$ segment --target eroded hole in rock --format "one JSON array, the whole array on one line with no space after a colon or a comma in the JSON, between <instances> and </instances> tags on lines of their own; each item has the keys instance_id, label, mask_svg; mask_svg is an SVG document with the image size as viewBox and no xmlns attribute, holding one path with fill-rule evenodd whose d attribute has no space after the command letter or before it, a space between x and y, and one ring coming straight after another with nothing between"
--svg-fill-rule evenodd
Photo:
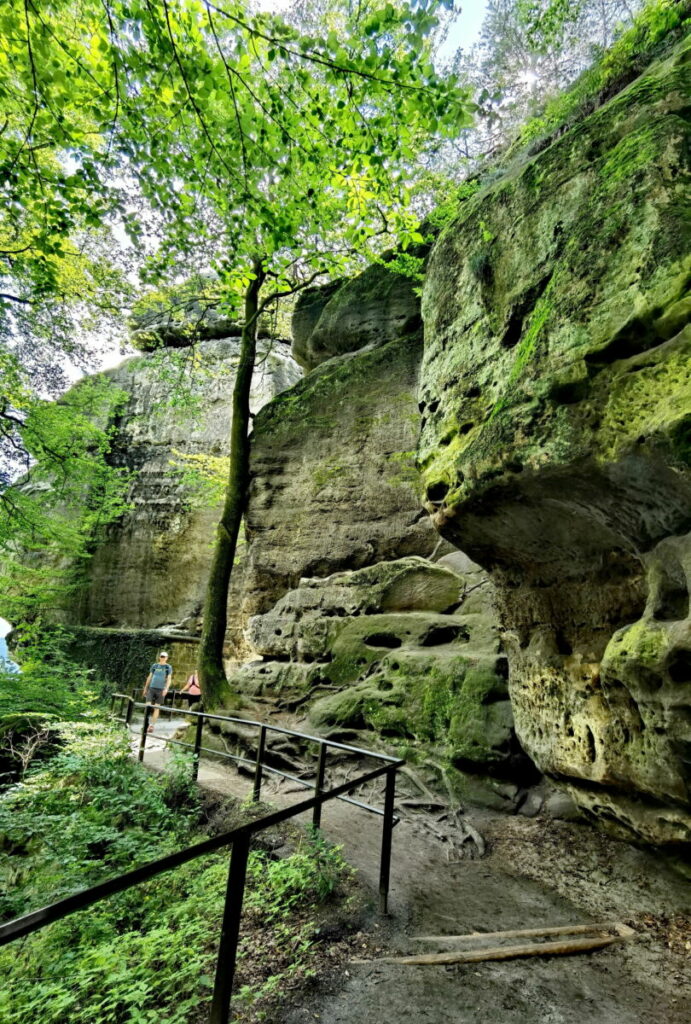
<instances>
[{"instance_id":1,"label":"eroded hole in rock","mask_svg":"<svg viewBox=\"0 0 691 1024\"><path fill-rule=\"evenodd\" d=\"M667 663L667 670L672 681L676 683L691 683L691 650L685 649L676 649L669 657Z\"/></svg>"},{"instance_id":2,"label":"eroded hole in rock","mask_svg":"<svg viewBox=\"0 0 691 1024\"><path fill-rule=\"evenodd\" d=\"M509 665L507 657L498 657L495 663L494 669L499 677L507 681L509 674Z\"/></svg>"},{"instance_id":3,"label":"eroded hole in rock","mask_svg":"<svg viewBox=\"0 0 691 1024\"><path fill-rule=\"evenodd\" d=\"M445 482L441 481L430 485L427 488L426 494L429 501L434 502L442 502L449 490L449 485Z\"/></svg>"},{"instance_id":4,"label":"eroded hole in rock","mask_svg":"<svg viewBox=\"0 0 691 1024\"><path fill-rule=\"evenodd\" d=\"M596 758L596 748L594 735L591 729L587 725L585 739L586 748L585 757L590 764L594 763Z\"/></svg>"},{"instance_id":5,"label":"eroded hole in rock","mask_svg":"<svg viewBox=\"0 0 691 1024\"><path fill-rule=\"evenodd\" d=\"M523 333L525 322L535 311L535 306L545 290L551 278L551 272L542 277L535 285L524 292L518 301L511 309L508 322L501 340L502 348L512 349L518 343Z\"/></svg>"},{"instance_id":6,"label":"eroded hole in rock","mask_svg":"<svg viewBox=\"0 0 691 1024\"><path fill-rule=\"evenodd\" d=\"M689 596L685 576L680 566L676 566L674 570L666 571L661 578L653 610L653 618L658 621L677 621L686 619L689 614Z\"/></svg>"},{"instance_id":7,"label":"eroded hole in rock","mask_svg":"<svg viewBox=\"0 0 691 1024\"><path fill-rule=\"evenodd\" d=\"M474 428L475 424L474 422L465 422L460 428L459 434L464 435L470 432Z\"/></svg>"},{"instance_id":8,"label":"eroded hole in rock","mask_svg":"<svg viewBox=\"0 0 691 1024\"><path fill-rule=\"evenodd\" d=\"M555 642L559 653L563 655L570 655L574 652L572 646L567 639L562 631L558 630L555 635Z\"/></svg>"},{"instance_id":9,"label":"eroded hole in rock","mask_svg":"<svg viewBox=\"0 0 691 1024\"><path fill-rule=\"evenodd\" d=\"M654 310L646 317L634 317L626 324L622 328L606 346L598 351L585 354L585 361L596 374L600 369L617 361L630 358L654 348L663 343L665 339L657 334L652 323L660 314L661 310Z\"/></svg>"},{"instance_id":10,"label":"eroded hole in rock","mask_svg":"<svg viewBox=\"0 0 691 1024\"><path fill-rule=\"evenodd\" d=\"M279 628L278 628L274 630L274 634L277 636L281 636L282 634L282 630Z\"/></svg>"},{"instance_id":11,"label":"eroded hole in rock","mask_svg":"<svg viewBox=\"0 0 691 1024\"><path fill-rule=\"evenodd\" d=\"M588 379L568 382L561 382L553 384L549 391L549 398L558 405L566 405L575 404L582 401L588 397L590 386Z\"/></svg>"},{"instance_id":12,"label":"eroded hole in rock","mask_svg":"<svg viewBox=\"0 0 691 1024\"><path fill-rule=\"evenodd\" d=\"M378 689L385 692L393 690L393 683L388 680L381 680L378 684Z\"/></svg>"},{"instance_id":13,"label":"eroded hole in rock","mask_svg":"<svg viewBox=\"0 0 691 1024\"><path fill-rule=\"evenodd\" d=\"M472 398L479 397L481 393L480 387L474 384L466 393L466 398Z\"/></svg>"},{"instance_id":14,"label":"eroded hole in rock","mask_svg":"<svg viewBox=\"0 0 691 1024\"><path fill-rule=\"evenodd\" d=\"M464 626L458 625L443 626L434 626L430 627L420 640L420 645L424 647L436 646L451 643L459 639L463 642L469 641L469 631Z\"/></svg>"},{"instance_id":15,"label":"eroded hole in rock","mask_svg":"<svg viewBox=\"0 0 691 1024\"><path fill-rule=\"evenodd\" d=\"M428 409L430 413L434 414L438 408L440 403L440 399L435 399L429 403Z\"/></svg>"},{"instance_id":16,"label":"eroded hole in rock","mask_svg":"<svg viewBox=\"0 0 691 1024\"><path fill-rule=\"evenodd\" d=\"M500 342L504 348L512 348L519 342L523 329L523 317L519 312L515 312L511 316L504 334Z\"/></svg>"},{"instance_id":17,"label":"eroded hole in rock","mask_svg":"<svg viewBox=\"0 0 691 1024\"><path fill-rule=\"evenodd\" d=\"M384 633L376 633L364 638L363 641L367 646L379 648L395 649L401 647L402 641L398 637L392 634Z\"/></svg>"}]
</instances>

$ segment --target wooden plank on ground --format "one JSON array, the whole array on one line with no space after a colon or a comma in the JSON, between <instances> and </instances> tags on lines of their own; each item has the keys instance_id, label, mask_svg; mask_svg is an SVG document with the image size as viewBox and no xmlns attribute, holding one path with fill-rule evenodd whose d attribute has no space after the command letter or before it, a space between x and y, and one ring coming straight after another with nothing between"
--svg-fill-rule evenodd
<instances>
[{"instance_id":1,"label":"wooden plank on ground","mask_svg":"<svg viewBox=\"0 0 691 1024\"><path fill-rule=\"evenodd\" d=\"M606 923L557 926L552 927L489 932L476 932L460 935L413 936L413 941L446 942L471 942L489 939L501 939L529 937L546 937L552 935L587 934L611 931L617 927L617 922L604 922Z\"/></svg>"},{"instance_id":2,"label":"wooden plank on ground","mask_svg":"<svg viewBox=\"0 0 691 1024\"><path fill-rule=\"evenodd\" d=\"M451 951L443 953L422 954L410 956L381 958L378 962L413 966L458 964L552 955L563 955L588 952L602 948L618 942L627 941L635 935L634 931L625 925L617 925L617 935L593 935L582 939L573 939L542 943L534 942L521 945L495 947L471 951Z\"/></svg>"}]
</instances>

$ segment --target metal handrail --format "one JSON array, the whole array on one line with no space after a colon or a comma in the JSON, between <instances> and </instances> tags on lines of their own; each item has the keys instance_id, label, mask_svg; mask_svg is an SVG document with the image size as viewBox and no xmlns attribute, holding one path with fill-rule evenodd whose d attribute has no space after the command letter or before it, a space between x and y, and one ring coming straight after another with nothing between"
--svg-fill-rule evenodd
<instances>
[{"instance_id":1,"label":"metal handrail","mask_svg":"<svg viewBox=\"0 0 691 1024\"><path fill-rule=\"evenodd\" d=\"M216 714L204 711L198 712L182 708L166 707L167 711L176 714L199 716L200 715L206 720L226 721L248 726L253 726L271 731L321 744L326 742L329 747L379 759L393 763L399 761L395 757L331 740L279 726L255 720ZM116 699L128 700L133 702L134 707L152 707L147 702L137 701L129 694L113 693L112 702Z\"/></svg>"},{"instance_id":2,"label":"metal handrail","mask_svg":"<svg viewBox=\"0 0 691 1024\"><path fill-rule=\"evenodd\" d=\"M226 721L260 729L260 750L255 760L225 751L214 750L201 746L201 731L198 727L194 744L166 737L164 741L193 750L195 761L194 776L196 780L199 761L202 752L209 753L216 757L226 758L241 764L254 765L256 774L254 799L258 801L261 785L261 772L275 774L308 788L320 788L316 785L263 762L264 747L261 741L261 735L269 731L298 738L319 744L321 750L324 746L392 763L397 760L392 756L345 744L278 726L249 719L188 710L172 706L167 708L170 715L195 716L198 726L208 719L219 721ZM117 699L130 702L127 714L119 719L129 726L134 708L150 708L154 706L126 694L116 693L112 695L111 711ZM383 811L365 802L342 796L340 800L358 807L376 815L382 815ZM146 713L140 738L139 760L143 762L148 729L148 721ZM394 826L401 820L394 815ZM318 825L316 814L313 824Z\"/></svg>"},{"instance_id":3,"label":"metal handrail","mask_svg":"<svg viewBox=\"0 0 691 1024\"><path fill-rule=\"evenodd\" d=\"M292 777L298 782L315 789L315 794L307 799L147 864L0 925L0 946L25 936L114 894L122 892L204 855L226 847L232 847L209 1024L228 1024L249 848L251 837L255 834L312 809L314 825L320 826L322 805L330 800L342 799L368 810L374 810L383 816L379 882L380 912L387 914L393 827L397 821L394 812L396 774L404 761L382 754L330 741L259 722L173 708L173 712L196 716L195 759L195 779L197 775L204 719L227 720L257 726L261 732L255 764L253 799L259 801L262 769L286 775L279 770L263 764L267 730L313 740L321 745L315 784ZM327 790L323 789L327 750L330 746L370 757L384 763L361 776ZM380 811L345 796L352 789L386 775L384 810ZM142 761L152 704L136 702L132 696L118 693L112 696L111 711L117 698L129 702L124 722L130 724L134 707L144 707L144 718L138 758Z\"/></svg>"}]
</instances>

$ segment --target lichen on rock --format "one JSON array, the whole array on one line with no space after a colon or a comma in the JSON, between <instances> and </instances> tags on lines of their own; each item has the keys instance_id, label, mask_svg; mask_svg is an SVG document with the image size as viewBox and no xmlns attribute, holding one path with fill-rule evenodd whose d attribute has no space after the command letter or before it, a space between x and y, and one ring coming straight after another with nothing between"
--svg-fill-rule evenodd
<instances>
[{"instance_id":1,"label":"lichen on rock","mask_svg":"<svg viewBox=\"0 0 691 1024\"><path fill-rule=\"evenodd\" d=\"M653 842L691 842L691 780L688 767L690 687L682 668L675 683L668 668L688 647L688 579L679 568L667 590L671 622L662 622L646 609L646 596L665 572L656 559L669 537L683 537L691 524L691 337L688 321L689 238L683 227L686 120L691 43L687 38L619 93L534 155L515 159L501 175L467 201L432 251L424 292L425 347L420 392L423 426L418 455L429 509L441 534L493 572L510 658L510 689L518 735L541 769L571 783L583 806L609 820L621 812L620 828Z\"/></svg>"},{"instance_id":2,"label":"lichen on rock","mask_svg":"<svg viewBox=\"0 0 691 1024\"><path fill-rule=\"evenodd\" d=\"M310 726L333 737L363 731L414 756L434 755L444 767L476 776L475 799L483 799L488 774L522 781L534 770L516 742L498 626L492 607L492 589L484 573L470 562L464 575L415 556L352 571L338 573L324 579L304 579L268 612L250 620L249 640L264 660L243 667L235 680L244 692L280 695L282 702L307 703Z\"/></svg>"},{"instance_id":3,"label":"lichen on rock","mask_svg":"<svg viewBox=\"0 0 691 1024\"><path fill-rule=\"evenodd\" d=\"M306 370L311 370L330 358L367 347L379 347L402 337L421 337L420 300L413 280L390 269L383 262L370 265L360 274L350 279L307 290L298 297L292 321L293 356Z\"/></svg>"}]
</instances>

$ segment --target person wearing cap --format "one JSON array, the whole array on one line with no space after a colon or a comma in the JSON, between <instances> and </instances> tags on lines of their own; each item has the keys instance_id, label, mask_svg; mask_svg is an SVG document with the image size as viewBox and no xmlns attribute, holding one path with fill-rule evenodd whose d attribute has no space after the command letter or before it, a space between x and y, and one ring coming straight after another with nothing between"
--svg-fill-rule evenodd
<instances>
[{"instance_id":1,"label":"person wearing cap","mask_svg":"<svg viewBox=\"0 0 691 1024\"><path fill-rule=\"evenodd\" d=\"M168 662L168 653L164 651L159 654L158 661L152 665L143 690L143 695L148 703L155 705L148 732L152 733L160 711L160 707L164 702L172 680L172 667Z\"/></svg>"}]
</instances>

